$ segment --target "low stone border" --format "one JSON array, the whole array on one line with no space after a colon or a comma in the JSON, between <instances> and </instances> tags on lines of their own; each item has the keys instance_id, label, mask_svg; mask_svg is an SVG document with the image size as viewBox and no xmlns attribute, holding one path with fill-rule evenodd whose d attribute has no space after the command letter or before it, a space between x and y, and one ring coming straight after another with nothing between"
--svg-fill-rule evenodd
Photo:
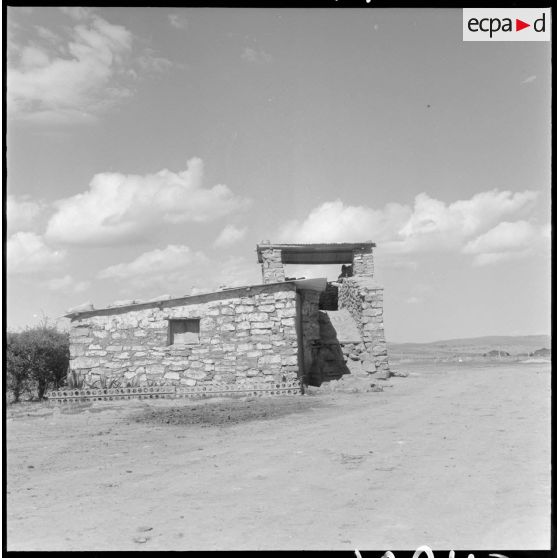
<instances>
[{"instance_id":1,"label":"low stone border","mask_svg":"<svg viewBox=\"0 0 558 558\"><path fill-rule=\"evenodd\" d=\"M69 389L49 392L46 396L47 400L57 403L66 403L78 401L113 400L167 398L199 398L215 396L242 396L251 395L255 396L272 395L276 396L283 395L294 395L302 393L301 386L298 382L278 382L274 383L243 385L229 384L187 387L173 386L152 386L117 388L103 388Z\"/></svg>"}]
</instances>

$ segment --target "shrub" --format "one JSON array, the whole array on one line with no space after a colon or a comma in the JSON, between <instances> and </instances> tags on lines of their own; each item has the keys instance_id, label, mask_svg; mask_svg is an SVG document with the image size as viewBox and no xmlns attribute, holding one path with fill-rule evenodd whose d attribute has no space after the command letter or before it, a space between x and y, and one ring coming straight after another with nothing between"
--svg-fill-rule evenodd
<instances>
[{"instance_id":1,"label":"shrub","mask_svg":"<svg viewBox=\"0 0 558 558\"><path fill-rule=\"evenodd\" d=\"M45 321L42 325L16 333L8 333L7 337L6 358L6 386L12 393L16 403L25 392L35 393L40 400L49 388L57 388L64 383L69 363L69 338L67 333L61 332Z\"/></svg>"}]
</instances>

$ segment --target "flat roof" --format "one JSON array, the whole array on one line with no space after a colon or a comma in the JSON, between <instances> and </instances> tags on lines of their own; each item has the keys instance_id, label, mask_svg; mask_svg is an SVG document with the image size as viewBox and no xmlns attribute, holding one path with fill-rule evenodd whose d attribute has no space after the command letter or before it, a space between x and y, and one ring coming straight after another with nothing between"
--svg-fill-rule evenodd
<instances>
[{"instance_id":1,"label":"flat roof","mask_svg":"<svg viewBox=\"0 0 558 558\"><path fill-rule=\"evenodd\" d=\"M369 252L376 246L374 242L370 241L356 243L328 243L306 244L281 244L261 243L257 245L258 262L262 264L262 251L268 249L274 249L281 250L281 255L282 263L289 264L348 264L353 262L353 255L355 251Z\"/></svg>"},{"instance_id":2,"label":"flat roof","mask_svg":"<svg viewBox=\"0 0 558 558\"><path fill-rule=\"evenodd\" d=\"M122 311L127 311L147 308L157 306L163 307L176 305L181 302L185 304L203 302L207 299L216 298L230 298L238 295L240 291L249 291L252 289L265 289L279 286L294 285L294 289L299 289L312 290L320 292L326 289L327 282L327 278L311 278L270 283L250 285L239 287L224 288L220 290L165 299L156 299L145 301L137 300L128 304L114 305L98 308L91 307L82 309L78 306L75 310L71 309L63 316L67 318L73 319L81 315L85 315L89 316L101 314L122 313Z\"/></svg>"}]
</instances>

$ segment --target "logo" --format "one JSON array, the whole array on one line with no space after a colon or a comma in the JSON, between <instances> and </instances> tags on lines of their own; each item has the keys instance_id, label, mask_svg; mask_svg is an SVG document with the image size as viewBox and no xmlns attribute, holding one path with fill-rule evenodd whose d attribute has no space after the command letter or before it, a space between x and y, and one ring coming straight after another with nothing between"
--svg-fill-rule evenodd
<instances>
[{"instance_id":1,"label":"logo","mask_svg":"<svg viewBox=\"0 0 558 558\"><path fill-rule=\"evenodd\" d=\"M551 8L538 9L532 8L503 9L465 8L463 12L463 41L550 41L551 31Z\"/></svg>"}]
</instances>

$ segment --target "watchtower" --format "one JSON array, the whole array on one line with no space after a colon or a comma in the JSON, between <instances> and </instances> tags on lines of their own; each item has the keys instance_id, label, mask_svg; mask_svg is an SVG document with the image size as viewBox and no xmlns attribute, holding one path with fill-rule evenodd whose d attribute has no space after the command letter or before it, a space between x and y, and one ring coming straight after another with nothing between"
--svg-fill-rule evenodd
<instances>
[{"instance_id":1,"label":"watchtower","mask_svg":"<svg viewBox=\"0 0 558 558\"><path fill-rule=\"evenodd\" d=\"M318 385L328 375L323 373L328 367L326 354L332 354L331 335L326 333L333 326L337 331L336 341L346 358L347 366L358 359L360 369L379 378L388 378L390 373L383 321L383 288L374 281L374 249L376 245L371 241L356 243L276 244L264 241L257 245L258 261L261 265L264 285L286 281L284 264L342 264L341 273L336 281L330 281L320 299L313 300L317 293L308 293L308 298L301 307L310 309L298 316L298 327L304 333L307 367L313 365L315 381ZM348 322L352 322L359 332L360 339L343 339ZM339 367L338 363L330 364L329 368ZM316 366L321 368L316 372Z\"/></svg>"}]
</instances>

